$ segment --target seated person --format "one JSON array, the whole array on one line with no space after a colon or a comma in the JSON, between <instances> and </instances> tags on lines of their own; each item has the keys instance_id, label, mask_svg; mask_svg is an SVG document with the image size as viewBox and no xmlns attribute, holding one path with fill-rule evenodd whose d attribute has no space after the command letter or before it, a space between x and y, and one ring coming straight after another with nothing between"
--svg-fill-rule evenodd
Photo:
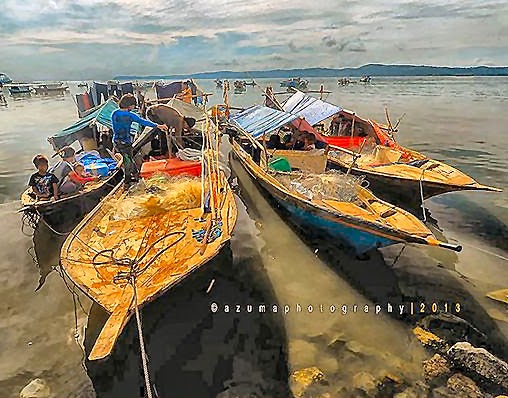
<instances>
[{"instance_id":1,"label":"seated person","mask_svg":"<svg viewBox=\"0 0 508 398\"><path fill-rule=\"evenodd\" d=\"M309 133L307 133L304 137L304 145L302 149L307 151L316 149L316 139L314 135Z\"/></svg>"},{"instance_id":2,"label":"seated person","mask_svg":"<svg viewBox=\"0 0 508 398\"><path fill-rule=\"evenodd\" d=\"M367 137L368 135L364 130L364 128L359 126L356 130L356 135L360 137Z\"/></svg>"},{"instance_id":3,"label":"seated person","mask_svg":"<svg viewBox=\"0 0 508 398\"><path fill-rule=\"evenodd\" d=\"M58 153L62 159L62 160L58 162L55 166L51 167L49 171L55 175L61 183L65 178L73 169L73 165L76 161L75 155L75 151L71 146L66 146L60 149Z\"/></svg>"},{"instance_id":4,"label":"seated person","mask_svg":"<svg viewBox=\"0 0 508 398\"><path fill-rule=\"evenodd\" d=\"M284 149L287 147L281 142L281 138L279 134L272 134L270 137L269 141L266 144L267 149Z\"/></svg>"},{"instance_id":5,"label":"seated person","mask_svg":"<svg viewBox=\"0 0 508 398\"><path fill-rule=\"evenodd\" d=\"M330 129L331 127L331 135L335 136L339 136L348 135L351 133L351 122L342 115L338 115L333 118L331 124Z\"/></svg>"},{"instance_id":6,"label":"seated person","mask_svg":"<svg viewBox=\"0 0 508 398\"><path fill-rule=\"evenodd\" d=\"M93 176L88 173L86 173L83 164L79 163L76 163L71 171L65 178L59 188L60 193L67 195L74 193L80 190L87 182L96 181L100 178L97 176Z\"/></svg>"},{"instance_id":7,"label":"seated person","mask_svg":"<svg viewBox=\"0 0 508 398\"><path fill-rule=\"evenodd\" d=\"M295 150L299 150L303 149L304 145L304 137L306 133L300 131L295 128L291 128L293 132L291 138L288 144L286 144L286 148L289 149Z\"/></svg>"},{"instance_id":8,"label":"seated person","mask_svg":"<svg viewBox=\"0 0 508 398\"><path fill-rule=\"evenodd\" d=\"M43 155L39 154L34 157L33 162L38 171L31 175L28 186L30 186L37 199L42 200L58 200L58 178L52 173L48 172L48 159Z\"/></svg>"},{"instance_id":9,"label":"seated person","mask_svg":"<svg viewBox=\"0 0 508 398\"><path fill-rule=\"evenodd\" d=\"M187 82L183 82L183 87L182 91L178 94L177 93L176 98L181 100L184 102L191 104L193 95L192 93L192 89L190 87L188 82L186 81Z\"/></svg>"}]
</instances>

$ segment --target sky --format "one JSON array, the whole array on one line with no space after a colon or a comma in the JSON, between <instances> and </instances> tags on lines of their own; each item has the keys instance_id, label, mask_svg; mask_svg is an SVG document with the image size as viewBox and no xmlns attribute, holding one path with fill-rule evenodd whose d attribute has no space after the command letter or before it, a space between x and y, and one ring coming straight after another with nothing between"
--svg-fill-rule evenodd
<instances>
[{"instance_id":1,"label":"sky","mask_svg":"<svg viewBox=\"0 0 508 398\"><path fill-rule=\"evenodd\" d=\"M342 68L360 66L367 63L439 65L443 66L508 65L508 1L485 0L365 0L361 1L321 0L189 0L0 0L0 73L6 73L15 80L32 79L60 79L65 80L108 79L118 75L148 75L183 74L208 71L231 70L235 71L316 67Z\"/></svg>"}]
</instances>

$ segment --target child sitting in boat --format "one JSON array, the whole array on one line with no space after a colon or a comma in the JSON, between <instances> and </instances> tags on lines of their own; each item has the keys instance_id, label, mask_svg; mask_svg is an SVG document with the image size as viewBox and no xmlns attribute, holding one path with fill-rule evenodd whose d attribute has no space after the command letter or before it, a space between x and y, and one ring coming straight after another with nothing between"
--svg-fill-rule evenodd
<instances>
[{"instance_id":1,"label":"child sitting in boat","mask_svg":"<svg viewBox=\"0 0 508 398\"><path fill-rule=\"evenodd\" d=\"M69 146L65 146L59 150L57 154L61 156L61 160L49 170L52 173L56 176L58 180L63 182L65 178L73 169L73 165L76 161L75 154L75 150ZM55 154L53 157L57 155Z\"/></svg>"},{"instance_id":2,"label":"child sitting in boat","mask_svg":"<svg viewBox=\"0 0 508 398\"><path fill-rule=\"evenodd\" d=\"M39 154L34 157L33 162L38 171L30 176L29 185L38 199L45 200L51 199L58 200L58 178L52 173L48 172L49 161L44 155Z\"/></svg>"},{"instance_id":3,"label":"child sitting in boat","mask_svg":"<svg viewBox=\"0 0 508 398\"><path fill-rule=\"evenodd\" d=\"M79 191L86 183L99 180L99 176L93 176L86 172L83 164L79 163L76 163L70 173L66 177L60 186L59 191L63 194L68 195Z\"/></svg>"}]
</instances>

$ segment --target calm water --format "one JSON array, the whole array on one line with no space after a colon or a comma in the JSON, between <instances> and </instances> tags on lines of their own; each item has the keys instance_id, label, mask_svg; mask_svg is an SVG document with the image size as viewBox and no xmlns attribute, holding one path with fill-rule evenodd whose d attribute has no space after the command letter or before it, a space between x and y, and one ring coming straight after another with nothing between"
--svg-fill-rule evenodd
<instances>
[{"instance_id":1,"label":"calm water","mask_svg":"<svg viewBox=\"0 0 508 398\"><path fill-rule=\"evenodd\" d=\"M152 377L160 397L214 397L228 388L240 396L288 396L288 373L303 367L319 366L330 379L329 392L351 384L352 376L363 370L377 376L392 372L411 382L421 379L421 362L427 355L410 333L418 318L359 313L295 312L295 306L368 305L420 300L460 302L464 308L460 315L489 336L485 344L507 359L508 355L502 348L508 338L507 307L485 298L486 292L508 287L508 162L505 127L508 123L508 78L434 78L374 79L373 84L338 87L334 79L311 79L311 88L318 89L321 83L334 92L327 99L366 117L384 121L384 106L388 106L393 121L405 112L398 138L402 144L462 169L481 182L505 189L502 193L452 193L425 202L446 239L463 243L464 249L459 255L439 249L408 246L393 265L402 247L387 248L361 262L346 255L331 242L296 232L283 221L236 163L232 165L240 183L239 219L232 245L204 270L144 309L143 321ZM0 273L0 335L0 392L2 397L17 397L22 387L35 377L45 379L55 396L138 397L142 381L135 326L128 324L110 360L81 366L82 352L74 340L75 326L73 298L52 266L57 265L62 238L41 229L33 239L21 233L18 198L32 170L31 159L36 152L52 155L46 137L76 120L76 109L71 95L47 98L35 97L12 98L7 95L8 107L0 107L0 211L2 229ZM80 297L85 311L77 310L79 337L85 336L84 347L89 350L106 317L101 308ZM289 306L290 313L210 313L210 302L233 305L263 303ZM239 107L262 101L260 90L250 87L244 95L231 94L231 103ZM211 81L201 81L200 86L213 93L212 102L220 102L220 93ZM259 84L278 86L278 81L260 80ZM213 289L207 294L206 289L214 278ZM71 82L71 93L81 91ZM35 251L39 266L31 260Z\"/></svg>"}]
</instances>

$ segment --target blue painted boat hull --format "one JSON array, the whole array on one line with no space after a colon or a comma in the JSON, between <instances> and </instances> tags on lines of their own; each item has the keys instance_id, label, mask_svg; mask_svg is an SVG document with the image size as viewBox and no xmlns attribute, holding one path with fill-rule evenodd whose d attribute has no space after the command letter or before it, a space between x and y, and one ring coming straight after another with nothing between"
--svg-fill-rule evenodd
<instances>
[{"instance_id":1,"label":"blue painted boat hull","mask_svg":"<svg viewBox=\"0 0 508 398\"><path fill-rule=\"evenodd\" d=\"M400 242L399 240L391 239L378 235L372 232L365 231L365 226L356 225L352 222L348 222L344 219L334 214L318 208L313 207L302 201L296 201L291 197L284 194L269 184L253 175L249 169L233 151L234 156L252 178L254 182L274 200L284 212L289 214L289 221L294 224L307 230L312 230L322 232L333 239L337 239L348 247L353 249L359 255L364 254L373 249L389 246Z\"/></svg>"},{"instance_id":2,"label":"blue painted boat hull","mask_svg":"<svg viewBox=\"0 0 508 398\"><path fill-rule=\"evenodd\" d=\"M389 246L398 242L375 235L344 224L321 217L319 214L315 214L293 205L287 202L274 197L277 203L292 216L292 221L300 225L314 229L320 230L334 238L338 239L350 247L354 249L357 254L361 255L373 249Z\"/></svg>"}]
</instances>

